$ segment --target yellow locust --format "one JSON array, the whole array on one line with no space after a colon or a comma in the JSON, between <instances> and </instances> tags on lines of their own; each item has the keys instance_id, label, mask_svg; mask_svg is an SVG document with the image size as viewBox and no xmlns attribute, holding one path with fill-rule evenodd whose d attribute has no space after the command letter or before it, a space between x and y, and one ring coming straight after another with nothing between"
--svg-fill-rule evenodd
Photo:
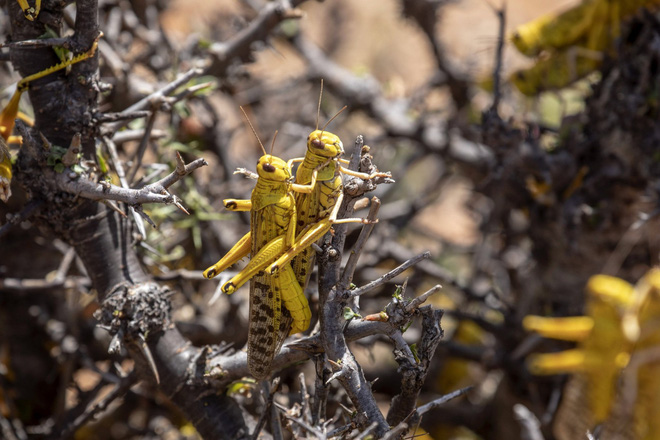
<instances>
[{"instance_id":1,"label":"yellow locust","mask_svg":"<svg viewBox=\"0 0 660 440\"><path fill-rule=\"evenodd\" d=\"M520 26L515 30L510 39L519 52L530 57L540 56L535 65L531 68L514 72L510 79L523 94L535 95L542 91L562 88L594 71L600 66L604 53L612 50L616 39L621 35L621 21L630 17L642 7L660 7L660 0L584 0L583 2L559 14L548 14Z\"/></svg>"},{"instance_id":2,"label":"yellow locust","mask_svg":"<svg viewBox=\"0 0 660 440\"><path fill-rule=\"evenodd\" d=\"M302 288L296 279L290 264L273 276L262 270L264 266L270 264L284 249L292 246L295 239L297 217L294 192L311 192L315 183L313 178L309 185L298 185L294 183L290 167L284 160L265 152L257 164L257 181L250 200L225 199L222 204L231 211L251 211L250 229L222 259L204 271L205 278L212 278L247 255L252 254L252 260L239 274L223 285L222 290L229 295L250 279L250 313L248 335L248 367L253 377L262 378L269 374L271 362L287 335L307 330L311 317L311 312Z\"/></svg>"},{"instance_id":3,"label":"yellow locust","mask_svg":"<svg viewBox=\"0 0 660 440\"><path fill-rule=\"evenodd\" d=\"M17 83L16 90L7 104L0 113L0 136L3 142L0 146L0 200L7 201L11 194L10 187L12 176L11 158L8 149L7 144L12 143L21 143L20 138L12 136L12 132L14 127L16 118L19 116L19 104L22 94L28 89L31 82L60 70L64 69L71 65L87 59L93 56L97 48L98 43L98 39L94 41L90 50L81 54L75 56L71 59L57 64L49 68L23 78Z\"/></svg>"},{"instance_id":4,"label":"yellow locust","mask_svg":"<svg viewBox=\"0 0 660 440\"><path fill-rule=\"evenodd\" d=\"M581 438L586 430L602 424L601 438L648 440L660 438L660 395L658 391L660 386L660 269L652 269L634 286L621 279L604 275L590 277L587 288L589 294L586 306L586 316L554 318L528 316L523 319L523 326L546 337L577 342L577 348L554 353L532 355L529 360L530 371L535 374L574 373L566 388L555 424L555 435L559 440Z\"/></svg>"},{"instance_id":5,"label":"yellow locust","mask_svg":"<svg viewBox=\"0 0 660 440\"><path fill-rule=\"evenodd\" d=\"M223 286L222 290L226 293L231 293L260 271L270 265L269 274L277 274L281 268L291 265L299 285L305 290L313 267L315 254L311 245L328 232L333 224L350 223L369 223L369 221L361 218L336 219L343 197L343 190L341 174L347 174L366 179L377 177L391 177L389 173L374 173L370 175L349 170L340 165L348 162L339 158L344 152L340 138L335 134L322 130L317 129L308 136L307 145L307 152L304 158L296 158L288 161L287 168L292 169L293 163L301 162L296 173L296 182L293 187L295 192L296 226L298 232L293 243L288 242L286 237L282 236L276 238L262 247L258 254L253 255L251 263L242 271Z\"/></svg>"},{"instance_id":6,"label":"yellow locust","mask_svg":"<svg viewBox=\"0 0 660 440\"><path fill-rule=\"evenodd\" d=\"M291 247L270 266L270 272L275 273L290 261L300 285L306 286L314 264L315 252L311 246L329 231L333 224L354 222L368 223L365 219L356 218L336 219L343 197L342 173L364 179L371 179L375 177L391 177L390 173L377 173L369 174L353 171L343 167L341 163L348 164L346 160L340 158L344 152L342 142L338 136L324 130L327 126L339 113L329 120L321 131L318 126L323 83L321 83L321 95L319 99L319 110L317 114L317 128L308 137L305 158L290 159L289 165L300 161L296 174L296 183L300 185L309 185L315 177L316 183L310 193L296 193L296 206L298 214L297 224L300 232L296 239L295 244Z\"/></svg>"}]
</instances>

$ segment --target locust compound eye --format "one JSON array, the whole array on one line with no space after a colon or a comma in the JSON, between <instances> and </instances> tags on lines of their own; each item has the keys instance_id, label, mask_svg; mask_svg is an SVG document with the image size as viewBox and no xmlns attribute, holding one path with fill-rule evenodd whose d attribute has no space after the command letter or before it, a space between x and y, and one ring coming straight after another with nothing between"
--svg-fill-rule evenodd
<instances>
[{"instance_id":1,"label":"locust compound eye","mask_svg":"<svg viewBox=\"0 0 660 440\"><path fill-rule=\"evenodd\" d=\"M321 149L325 148L324 147L324 144L320 139L316 138L311 141L311 145L316 148Z\"/></svg>"},{"instance_id":2,"label":"locust compound eye","mask_svg":"<svg viewBox=\"0 0 660 440\"><path fill-rule=\"evenodd\" d=\"M275 172L276 168L270 163L265 163L262 167L263 170L270 173L271 172Z\"/></svg>"}]
</instances>

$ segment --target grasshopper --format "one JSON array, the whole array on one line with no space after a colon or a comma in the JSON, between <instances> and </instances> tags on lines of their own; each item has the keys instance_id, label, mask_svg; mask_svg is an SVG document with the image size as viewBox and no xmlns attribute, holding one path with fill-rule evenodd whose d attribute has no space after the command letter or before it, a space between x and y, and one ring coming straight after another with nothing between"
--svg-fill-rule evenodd
<instances>
[{"instance_id":1,"label":"grasshopper","mask_svg":"<svg viewBox=\"0 0 660 440\"><path fill-rule=\"evenodd\" d=\"M312 271L316 253L311 246L328 232L334 224L357 222L358 223L368 223L366 219L356 218L336 219L343 197L342 174L358 177L365 180L377 177L391 177L391 173L379 173L368 174L349 170L341 165L350 163L340 157L344 153L343 144L338 136L324 130L346 107L343 108L329 120L321 130L318 129L323 85L322 81L317 114L317 128L307 137L307 151L304 157L292 159L288 162L290 167L296 162L300 162L296 175L296 184L307 185L315 179L313 192L296 194L296 206L298 213L298 226L301 231L294 244L270 266L269 271L273 274L290 262L300 284L306 286Z\"/></svg>"},{"instance_id":2,"label":"grasshopper","mask_svg":"<svg viewBox=\"0 0 660 440\"><path fill-rule=\"evenodd\" d=\"M285 266L278 274L272 275L263 271L263 266L269 264L285 249L293 245L296 234L296 209L294 192L311 192L315 183L315 175L309 185L294 184L290 167L284 160L266 153L260 141L264 154L257 163L257 181L250 200L225 199L223 205L231 211L251 211L251 230L237 242L227 254L215 264L204 271L204 277L212 278L247 255L252 254L252 260L239 274L223 285L222 290L229 295L250 279L250 316L248 338L248 366L251 374L257 378L264 378L268 373L273 359L287 335L307 330L312 315L308 303L290 265Z\"/></svg>"},{"instance_id":3,"label":"grasshopper","mask_svg":"<svg viewBox=\"0 0 660 440\"><path fill-rule=\"evenodd\" d=\"M94 42L92 46L88 51L75 56L71 59L57 64L49 68L23 78L17 83L16 90L7 104L0 113L0 137L2 137L3 143L0 147L0 200L7 201L11 194L10 187L12 175L11 158L8 149L7 144L12 143L21 143L20 137L11 136L15 123L16 118L19 116L19 104L22 94L28 89L31 82L68 67L69 66L87 59L94 55L98 45L98 37Z\"/></svg>"},{"instance_id":4,"label":"grasshopper","mask_svg":"<svg viewBox=\"0 0 660 440\"><path fill-rule=\"evenodd\" d=\"M583 2L559 14L548 14L520 26L515 30L510 39L519 52L529 57L535 57L544 53L532 68L521 70L513 73L509 79L523 94L531 96L546 90L562 88L594 71L600 67L604 52L612 52L615 40L620 37L622 21L632 16L642 7L653 8L660 6L660 0L584 0Z\"/></svg>"}]
</instances>

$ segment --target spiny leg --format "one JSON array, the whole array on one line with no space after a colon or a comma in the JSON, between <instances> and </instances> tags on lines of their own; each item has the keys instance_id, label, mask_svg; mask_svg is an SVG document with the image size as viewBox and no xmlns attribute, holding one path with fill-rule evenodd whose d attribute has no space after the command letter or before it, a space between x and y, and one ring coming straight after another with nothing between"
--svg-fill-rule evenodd
<instances>
[{"instance_id":1,"label":"spiny leg","mask_svg":"<svg viewBox=\"0 0 660 440\"><path fill-rule=\"evenodd\" d=\"M282 301L287 309L290 313L293 319L292 327L290 333L293 334L305 331L309 326L311 318L311 312L308 302L292 268L290 265L286 265L282 270L272 275L272 285L277 287L280 292Z\"/></svg>"},{"instance_id":2,"label":"spiny leg","mask_svg":"<svg viewBox=\"0 0 660 440\"><path fill-rule=\"evenodd\" d=\"M564 373L570 371L575 372L579 371L583 372L587 370L588 366L588 357L586 352L582 349L572 349L560 352L545 354L536 354L530 357L528 364L530 370L533 374L540 375L551 375Z\"/></svg>"},{"instance_id":3,"label":"spiny leg","mask_svg":"<svg viewBox=\"0 0 660 440\"><path fill-rule=\"evenodd\" d=\"M387 172L375 172L371 174L364 173L351 170L340 165L340 171L344 174L359 178L365 180L370 180L376 177L390 178L392 177L391 173ZM349 162L343 159L339 159L340 162L349 164Z\"/></svg>"},{"instance_id":4,"label":"spiny leg","mask_svg":"<svg viewBox=\"0 0 660 440\"><path fill-rule=\"evenodd\" d=\"M281 235L272 240L262 247L257 254L253 256L247 266L231 279L222 286L223 292L230 294L234 292L259 272L263 270L270 264L280 255L284 252L286 240L285 235Z\"/></svg>"},{"instance_id":5,"label":"spiny leg","mask_svg":"<svg viewBox=\"0 0 660 440\"><path fill-rule=\"evenodd\" d=\"M529 315L523 319L523 325L526 330L535 332L545 337L569 341L583 341L590 335L594 327L594 319L586 316L552 318Z\"/></svg>"},{"instance_id":6,"label":"spiny leg","mask_svg":"<svg viewBox=\"0 0 660 440\"><path fill-rule=\"evenodd\" d=\"M358 218L337 219L338 212L341 206L343 198L343 193L340 193L329 217L321 220L316 223L305 228L292 246L274 263L269 268L271 274L275 273L282 267L322 237L329 231L333 224L356 223L368 224L378 222L372 222L366 219Z\"/></svg>"},{"instance_id":7,"label":"spiny leg","mask_svg":"<svg viewBox=\"0 0 660 440\"><path fill-rule=\"evenodd\" d=\"M246 256L250 253L252 240L251 236L251 232L248 232L232 247L228 253L217 262L204 271L203 276L210 279L216 276L220 273Z\"/></svg>"}]
</instances>

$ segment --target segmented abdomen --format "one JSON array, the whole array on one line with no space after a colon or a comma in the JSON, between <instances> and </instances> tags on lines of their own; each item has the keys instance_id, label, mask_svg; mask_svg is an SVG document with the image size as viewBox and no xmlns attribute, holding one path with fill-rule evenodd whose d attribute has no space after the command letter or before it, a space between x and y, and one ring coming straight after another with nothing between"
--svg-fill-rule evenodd
<instances>
[{"instance_id":1,"label":"segmented abdomen","mask_svg":"<svg viewBox=\"0 0 660 440\"><path fill-rule=\"evenodd\" d=\"M293 320L287 308L282 306L281 293L279 288L273 288L272 277L262 270L250 280L250 314L248 338L248 367L252 375L259 380L269 374L274 356L280 349L289 332ZM260 210L251 212L252 238L252 244L251 255L255 255L259 249L271 240L285 233L291 219L292 211L290 207L293 198L285 198L286 202L281 205L270 205Z\"/></svg>"}]
</instances>

